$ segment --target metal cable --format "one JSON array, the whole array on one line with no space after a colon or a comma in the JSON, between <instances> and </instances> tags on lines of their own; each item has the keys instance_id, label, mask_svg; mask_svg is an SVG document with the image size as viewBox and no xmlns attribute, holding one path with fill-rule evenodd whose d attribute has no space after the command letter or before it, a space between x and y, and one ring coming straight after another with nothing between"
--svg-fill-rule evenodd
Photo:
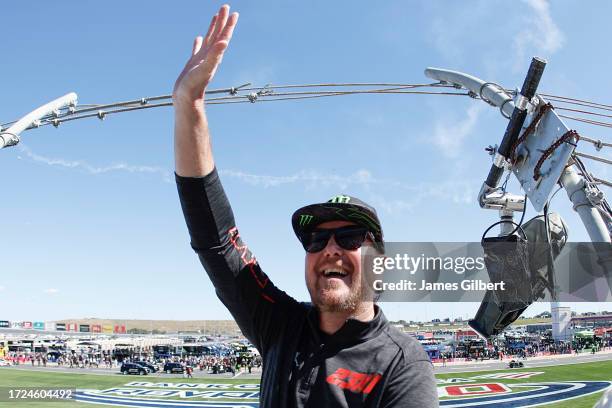
<instances>
[{"instance_id":1,"label":"metal cable","mask_svg":"<svg viewBox=\"0 0 612 408\"><path fill-rule=\"evenodd\" d=\"M584 106L586 107L607 111L612 111L612 108L609 108L597 106L591 104L579 102L572 102L565 100L552 97L545 97L546 100L558 103L562 103L570 105Z\"/></svg>"},{"instance_id":2,"label":"metal cable","mask_svg":"<svg viewBox=\"0 0 612 408\"><path fill-rule=\"evenodd\" d=\"M596 185L596 178L586 170L586 167L580 158L575 154L571 157L573 157L576 166L582 173L582 175L589 185L596 189L598 189ZM601 213L606 215L610 219L612 219L612 208L606 199L604 198L598 205L594 204L594 205Z\"/></svg>"},{"instance_id":3,"label":"metal cable","mask_svg":"<svg viewBox=\"0 0 612 408\"><path fill-rule=\"evenodd\" d=\"M292 92L260 94L256 99L257 102L268 102L285 100L308 99L335 96L358 94L408 94L441 95L467 96L467 93L449 92L419 91L412 91L406 90L403 87L399 88L394 88L370 90L332 91L310 92ZM72 113L67 113L60 117L47 118L42 120L39 126L31 126L28 129L51 124L57 126L61 123L85 118L96 117L102 119L109 114L139 110L167 106L172 106L172 102L139 105L130 107L128 102L121 102L117 104L100 105L95 108L88 108L84 110L79 110ZM247 95L234 95L207 99L204 103L213 105L237 103L245 103L256 102ZM98 109L103 106L111 108L125 106L126 108L106 110ZM141 100L135 100L137 104ZM82 114L85 112L93 112L89 113ZM161 97L155 97L161 99Z\"/></svg>"},{"instance_id":4,"label":"metal cable","mask_svg":"<svg viewBox=\"0 0 612 408\"><path fill-rule=\"evenodd\" d=\"M559 107L558 106L554 108L556 109L554 110L561 110L574 112L581 113L598 116L610 118L612 118L612 115L603 114L599 113L581 110L569 108Z\"/></svg>"},{"instance_id":5,"label":"metal cable","mask_svg":"<svg viewBox=\"0 0 612 408\"><path fill-rule=\"evenodd\" d=\"M560 117L585 123L609 128L612 127L612 123L596 121L588 119L575 117L564 115L557 115Z\"/></svg>"},{"instance_id":6,"label":"metal cable","mask_svg":"<svg viewBox=\"0 0 612 408\"><path fill-rule=\"evenodd\" d=\"M612 160L607 159L597 156L595 156L587 154L580 152L574 152L574 155L601 162L607 164L612 164Z\"/></svg>"},{"instance_id":7,"label":"metal cable","mask_svg":"<svg viewBox=\"0 0 612 408\"><path fill-rule=\"evenodd\" d=\"M225 93L236 96L239 91L260 91L264 89L290 89L320 87L338 87L357 86L370 87L375 86L396 87L397 89L426 87L443 88L452 88L452 86L440 83L415 84L393 83L373 83L331 83L309 84L298 84L280 85L260 87L246 87L252 84L248 83L236 87L217 89L206 91L206 94L214 94ZM89 112L116 107L137 105L135 106L145 105L153 101L171 99L173 95L169 94L112 103L106 104L94 104L80 105L82 108L74 110L73 114ZM0 128L8 127L16 122L16 120L0 124ZM41 121L53 118L57 118L57 115L50 114L40 119ZM359 90L357 91L338 91L338 92L361 93L365 91L374 91L372 90ZM165 105L155 105L159 107Z\"/></svg>"},{"instance_id":8,"label":"metal cable","mask_svg":"<svg viewBox=\"0 0 612 408\"><path fill-rule=\"evenodd\" d=\"M612 143L603 142L602 140L597 139L593 139L581 135L581 140L583 140L591 143L599 150L604 147L612 147Z\"/></svg>"},{"instance_id":9,"label":"metal cable","mask_svg":"<svg viewBox=\"0 0 612 408\"><path fill-rule=\"evenodd\" d=\"M585 103L598 106L604 108L608 108L612 109L612 105L602 104L590 101L579 99L561 96L541 93L541 96L545 97L549 97L561 99L573 102L576 102Z\"/></svg>"},{"instance_id":10,"label":"metal cable","mask_svg":"<svg viewBox=\"0 0 612 408\"><path fill-rule=\"evenodd\" d=\"M606 180L593 176L593 180L594 180L598 183L602 184L608 187L612 187L612 182L607 180Z\"/></svg>"}]
</instances>

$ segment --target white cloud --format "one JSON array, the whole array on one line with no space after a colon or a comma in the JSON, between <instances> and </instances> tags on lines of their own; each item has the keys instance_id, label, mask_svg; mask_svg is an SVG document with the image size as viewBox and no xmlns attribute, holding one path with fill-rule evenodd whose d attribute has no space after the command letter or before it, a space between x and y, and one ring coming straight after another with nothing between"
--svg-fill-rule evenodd
<instances>
[{"instance_id":1,"label":"white cloud","mask_svg":"<svg viewBox=\"0 0 612 408\"><path fill-rule=\"evenodd\" d=\"M432 141L438 147L445 156L453 158L459 156L465 139L474 133L474 128L478 121L480 114L483 110L484 104L475 104L470 106L467 110L465 119L458 122L447 119L441 119L434 125L433 136L426 138Z\"/></svg>"},{"instance_id":2,"label":"white cloud","mask_svg":"<svg viewBox=\"0 0 612 408\"><path fill-rule=\"evenodd\" d=\"M32 160L52 166L70 168L75 168L83 170L91 174L100 174L117 171L122 171L132 173L140 173L159 174L165 182L173 182L172 173L166 169L158 167L148 166L132 165L124 163L120 163L112 164L107 166L99 167L94 166L82 160L67 160L59 158L51 158L40 155L33 152L26 146L22 144L19 147L22 153ZM17 157L21 160L21 155Z\"/></svg>"},{"instance_id":3,"label":"white cloud","mask_svg":"<svg viewBox=\"0 0 612 408\"><path fill-rule=\"evenodd\" d=\"M499 76L500 71L505 73L508 69L507 61L513 61L511 68L516 72L523 72L532 55L540 55L546 58L562 48L564 41L564 34L552 18L550 3L546 0L522 0L523 5L518 2L508 2L502 3L483 0L473 0L466 7L466 2L432 2L427 6L431 15L430 20L428 40L437 52L455 68L465 65L466 61L473 67L475 61L480 62L485 69L480 71L480 76ZM503 44L508 44L511 48L511 53L506 52L508 48ZM483 23L492 20L496 22L492 24ZM483 29L487 33L482 36Z\"/></svg>"},{"instance_id":4,"label":"white cloud","mask_svg":"<svg viewBox=\"0 0 612 408\"><path fill-rule=\"evenodd\" d=\"M522 26L532 28L520 30L514 41L515 60L522 68L527 57L527 52L544 53L547 57L559 50L563 46L564 40L564 36L562 32L555 23L550 13L550 6L547 0L523 0L528 6L530 10L525 22Z\"/></svg>"},{"instance_id":5,"label":"white cloud","mask_svg":"<svg viewBox=\"0 0 612 408\"><path fill-rule=\"evenodd\" d=\"M470 205L474 203L478 192L477 189L480 183L476 180L451 180L441 183L423 183L411 186L402 186L406 189L408 189L412 192L408 194L402 194L403 199L391 199L374 197L370 200L374 206L390 214L401 214L407 211L410 212L416 209L425 201L450 202L457 204L466 204Z\"/></svg>"},{"instance_id":6,"label":"white cloud","mask_svg":"<svg viewBox=\"0 0 612 408\"><path fill-rule=\"evenodd\" d=\"M383 181L374 179L368 170L363 169L347 176L320 172L313 170L303 170L293 174L284 176L262 175L248 173L238 170L225 170L218 170L222 176L235 178L241 181L254 186L261 186L265 188L297 183L304 184L308 189L315 186L330 187L334 187L344 189L352 185L365 185L374 183L379 184Z\"/></svg>"},{"instance_id":7,"label":"white cloud","mask_svg":"<svg viewBox=\"0 0 612 408\"><path fill-rule=\"evenodd\" d=\"M56 294L60 291L58 289L54 288L49 288L44 290L44 293L49 294Z\"/></svg>"},{"instance_id":8,"label":"white cloud","mask_svg":"<svg viewBox=\"0 0 612 408\"><path fill-rule=\"evenodd\" d=\"M395 214L413 210L426 200L433 199L460 204L473 204L477 193L476 188L480 183L476 180L451 180L439 183L408 183L395 180L381 179L374 177L370 171L363 169L346 176L318 172L313 170L309 171L303 171L286 176L257 175L234 170L220 170L222 177L231 177L252 185L267 187L276 187L288 184L299 183L308 187L331 187L342 190L352 187L361 187L373 194L368 201L372 202L376 208L391 214ZM380 191L374 192L370 190L373 186L384 189L392 189L393 195L384 194L386 198L399 194L406 199L380 199Z\"/></svg>"},{"instance_id":9,"label":"white cloud","mask_svg":"<svg viewBox=\"0 0 612 408\"><path fill-rule=\"evenodd\" d=\"M308 189L319 188L332 188L342 190L346 190L353 187L360 187L368 190L373 186L392 189L397 192L401 190L410 200L381 201L381 208L386 211L392 213L402 210L411 209L427 198L440 198L459 204L472 202L473 196L469 183L465 181L438 183L423 183L419 184L407 183L395 180L376 178L368 169L360 169L348 175L335 174L313 170L302 170L290 175L275 175L255 174L233 169L219 169L221 176L236 179L246 184L268 188L284 186L298 183ZM91 174L100 174L112 171L125 171L131 173L138 173L142 172L162 175L163 180L168 182L172 179L170 173L164 169L150 166L134 166L126 164L118 164L101 167L95 167L83 161L71 161L45 157L32 152L27 146L20 146L23 153L32 160L54 166L59 166L74 169L82 169ZM469 108L466 122L458 126L449 124L445 125L440 124L436 128L436 139L442 148L450 152L459 147L462 140L470 133L473 126L476 121L478 108ZM47 289L44 293L56 293L57 289ZM444 137L454 131L454 139Z\"/></svg>"}]
</instances>

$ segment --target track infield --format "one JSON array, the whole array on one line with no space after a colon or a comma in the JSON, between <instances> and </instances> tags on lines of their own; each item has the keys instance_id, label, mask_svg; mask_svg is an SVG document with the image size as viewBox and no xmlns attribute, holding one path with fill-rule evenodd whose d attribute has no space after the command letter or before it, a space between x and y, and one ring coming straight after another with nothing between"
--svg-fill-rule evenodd
<instances>
[{"instance_id":1,"label":"track infield","mask_svg":"<svg viewBox=\"0 0 612 408\"><path fill-rule=\"evenodd\" d=\"M20 407L92 407L92 403L107 406L155 407L172 407L176 406L218 408L258 407L259 380L238 377L234 379L210 378L185 379L181 377L138 376L71 374L55 372L50 367L49 372L18 370L8 367L0 369L0 405ZM493 407L497 408L530 406L591 408L605 389L612 384L612 361L540 367L504 370L443 374L437 375L441 407ZM77 389L77 401L26 402L22 400L7 400L9 388L18 389Z\"/></svg>"}]
</instances>

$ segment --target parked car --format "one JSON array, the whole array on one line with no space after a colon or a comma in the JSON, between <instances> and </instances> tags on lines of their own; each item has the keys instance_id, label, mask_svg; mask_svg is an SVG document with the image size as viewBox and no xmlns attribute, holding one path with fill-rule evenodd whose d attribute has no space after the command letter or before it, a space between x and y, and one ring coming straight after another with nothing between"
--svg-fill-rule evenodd
<instances>
[{"instance_id":1,"label":"parked car","mask_svg":"<svg viewBox=\"0 0 612 408\"><path fill-rule=\"evenodd\" d=\"M139 364L133 363L124 362L120 368L120 372L125 375L126 374L146 375L149 374L149 369Z\"/></svg>"},{"instance_id":2,"label":"parked car","mask_svg":"<svg viewBox=\"0 0 612 408\"><path fill-rule=\"evenodd\" d=\"M520 368L524 367L524 364L522 362L515 360L511 360L509 363L509 368Z\"/></svg>"},{"instance_id":3,"label":"parked car","mask_svg":"<svg viewBox=\"0 0 612 408\"><path fill-rule=\"evenodd\" d=\"M177 373L181 374L184 373L184 368L182 364L175 362L168 362L164 364L163 371L169 374L172 373Z\"/></svg>"},{"instance_id":4,"label":"parked car","mask_svg":"<svg viewBox=\"0 0 612 408\"><path fill-rule=\"evenodd\" d=\"M140 365L149 369L149 372L155 373L155 372L159 371L159 367L149 362L141 361L134 361L133 363Z\"/></svg>"}]
</instances>

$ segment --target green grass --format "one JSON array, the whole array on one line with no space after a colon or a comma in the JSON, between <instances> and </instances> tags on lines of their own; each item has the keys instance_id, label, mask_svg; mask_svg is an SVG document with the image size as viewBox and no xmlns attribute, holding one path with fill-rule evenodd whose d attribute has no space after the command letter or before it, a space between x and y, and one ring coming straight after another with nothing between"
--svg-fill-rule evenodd
<instances>
[{"instance_id":1,"label":"green grass","mask_svg":"<svg viewBox=\"0 0 612 408\"><path fill-rule=\"evenodd\" d=\"M19 370L3 367L0 371L0 388L13 387L73 389L104 389L123 386L127 383L137 381L175 383L205 383L228 384L259 384L259 379L245 378L232 379L228 378L197 378L187 379L180 376L172 377L121 375L117 373L107 375L77 374L57 372L53 372L51 367L48 372ZM59 408L64 406L90 408L94 407L99 404L81 403L74 401L60 401L56 402L46 402L42 405L36 402L28 403L6 403L12 407ZM216 401L223 401L222 398ZM0 406L4 406L1 401Z\"/></svg>"},{"instance_id":2,"label":"green grass","mask_svg":"<svg viewBox=\"0 0 612 408\"><path fill-rule=\"evenodd\" d=\"M104 389L121 386L129 382L136 381L182 383L226 383L233 384L258 383L259 379L239 378L235 379L223 378L202 378L186 379L181 377L131 376L124 376L117 374L111 375L73 374L54 372L52 368L45 372L37 371L25 371L8 368L1 368L0 373L0 381L1 387L34 387L57 388ZM612 361L576 364L548 367L525 368L510 371L514 373L538 371L544 373L529 378L519 379L495 379L491 381L509 384L555 381L574 381L605 380L612 381ZM601 392L596 394L559 403L547 405L544 407L567 408L591 408L601 396ZM66 406L75 407L92 408L93 404L72 402L47 402L42 405L38 403L10 403L6 406L24 407L57 408ZM496 370L494 371L439 374L435 377L442 379L447 378L464 378L498 372L506 372L510 370ZM473 382L490 381L479 379Z\"/></svg>"},{"instance_id":3,"label":"green grass","mask_svg":"<svg viewBox=\"0 0 612 408\"><path fill-rule=\"evenodd\" d=\"M508 384L512 384L560 381L599 381L603 380L612 381L612 360L601 362L573 364L550 367L540 367L516 369L510 371L515 373L524 372L541 372L543 373L528 378L520 379L496 379L490 381ZM544 405L541 407L552 408L591 408L601 396L604 392L600 392L591 395L558 403ZM435 376L438 378L462 378L493 373L500 372L507 372L511 370L497 370L468 373L461 373L441 374Z\"/></svg>"}]
</instances>

